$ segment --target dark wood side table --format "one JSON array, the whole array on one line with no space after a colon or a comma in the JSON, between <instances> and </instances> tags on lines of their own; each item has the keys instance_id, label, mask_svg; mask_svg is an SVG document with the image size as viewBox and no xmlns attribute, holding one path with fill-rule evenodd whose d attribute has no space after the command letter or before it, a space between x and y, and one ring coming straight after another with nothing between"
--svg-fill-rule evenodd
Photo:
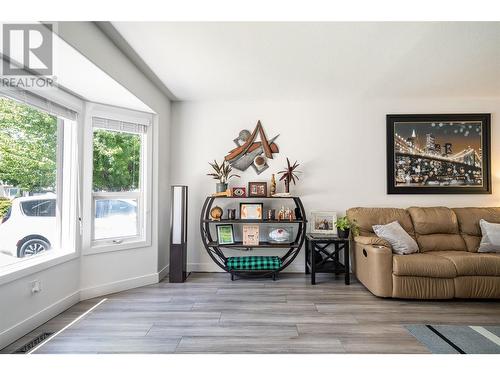
<instances>
[{"instance_id":1,"label":"dark wood side table","mask_svg":"<svg viewBox=\"0 0 500 375\"><path fill-rule=\"evenodd\" d=\"M316 273L333 273L337 275L345 272L345 284L350 285L350 268L349 247L350 243L349 239L329 235L313 234L310 233L306 235L305 246L306 253L305 256L305 270L306 274L311 274L311 284L316 285ZM340 251L344 251L344 264L340 263L339 258ZM329 251L326 249L333 244L333 250Z\"/></svg>"}]
</instances>

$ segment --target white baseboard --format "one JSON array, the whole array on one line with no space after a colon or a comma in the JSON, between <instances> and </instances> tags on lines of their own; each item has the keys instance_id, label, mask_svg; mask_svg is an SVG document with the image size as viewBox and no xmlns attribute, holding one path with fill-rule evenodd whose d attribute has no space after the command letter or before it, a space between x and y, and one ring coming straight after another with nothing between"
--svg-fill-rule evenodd
<instances>
[{"instance_id":1,"label":"white baseboard","mask_svg":"<svg viewBox=\"0 0 500 375\"><path fill-rule=\"evenodd\" d=\"M158 282L162 281L169 273L169 264L166 265L166 266L161 269L158 273Z\"/></svg>"},{"instance_id":2,"label":"white baseboard","mask_svg":"<svg viewBox=\"0 0 500 375\"><path fill-rule=\"evenodd\" d=\"M145 275L141 276L117 281L105 284L94 286L80 290L80 300L84 300L97 297L103 296L109 294L115 293L139 287L157 283L159 280L159 273L152 273L154 274Z\"/></svg>"},{"instance_id":3,"label":"white baseboard","mask_svg":"<svg viewBox=\"0 0 500 375\"><path fill-rule=\"evenodd\" d=\"M54 317L66 310L80 301L80 296L78 291L77 291L55 302L42 310L0 333L0 349L4 348Z\"/></svg>"}]
</instances>

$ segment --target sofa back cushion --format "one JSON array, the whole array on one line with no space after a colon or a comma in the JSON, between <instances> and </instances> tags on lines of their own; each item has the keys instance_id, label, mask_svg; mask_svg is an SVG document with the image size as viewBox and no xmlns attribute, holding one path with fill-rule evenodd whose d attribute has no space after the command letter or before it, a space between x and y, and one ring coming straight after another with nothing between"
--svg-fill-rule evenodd
<instances>
[{"instance_id":1,"label":"sofa back cushion","mask_svg":"<svg viewBox=\"0 0 500 375\"><path fill-rule=\"evenodd\" d=\"M373 229L373 225L384 225L392 222L397 221L410 236L414 237L415 233L413 227L412 221L409 214L405 209L393 208L373 208L358 207L354 208L347 209L347 216L351 222L355 220L359 228L360 236L375 236Z\"/></svg>"},{"instance_id":2,"label":"sofa back cushion","mask_svg":"<svg viewBox=\"0 0 500 375\"><path fill-rule=\"evenodd\" d=\"M482 208L476 207L469 207L467 208L453 208L458 220L460 232L465 242L469 252L477 252L482 236L481 229L478 222L483 219L491 223L500 223L500 207L486 207Z\"/></svg>"},{"instance_id":3,"label":"sofa back cushion","mask_svg":"<svg viewBox=\"0 0 500 375\"><path fill-rule=\"evenodd\" d=\"M408 211L413 222L417 242L421 252L434 251L454 250L461 251L466 251L467 249L465 242L460 234L457 216L454 211L446 207L409 207Z\"/></svg>"}]
</instances>

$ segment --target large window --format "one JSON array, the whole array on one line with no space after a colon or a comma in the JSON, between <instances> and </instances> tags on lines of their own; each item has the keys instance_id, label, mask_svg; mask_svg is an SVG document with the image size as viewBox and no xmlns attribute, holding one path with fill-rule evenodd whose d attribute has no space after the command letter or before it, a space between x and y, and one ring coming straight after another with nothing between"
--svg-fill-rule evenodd
<instances>
[{"instance_id":1,"label":"large window","mask_svg":"<svg viewBox=\"0 0 500 375\"><path fill-rule=\"evenodd\" d=\"M92 241L94 245L103 246L141 241L145 239L145 195L147 132L148 126L140 123L121 121L100 117L92 117L93 133L93 150L92 215L93 219L92 232Z\"/></svg>"},{"instance_id":2,"label":"large window","mask_svg":"<svg viewBox=\"0 0 500 375\"><path fill-rule=\"evenodd\" d=\"M5 97L0 97L0 267L5 267L36 256L74 251L74 245L68 242L74 234L71 224L76 221L68 216L75 212L76 207L70 207L69 197L75 192L72 190L73 139L75 122L56 113L49 113L34 106Z\"/></svg>"}]
</instances>

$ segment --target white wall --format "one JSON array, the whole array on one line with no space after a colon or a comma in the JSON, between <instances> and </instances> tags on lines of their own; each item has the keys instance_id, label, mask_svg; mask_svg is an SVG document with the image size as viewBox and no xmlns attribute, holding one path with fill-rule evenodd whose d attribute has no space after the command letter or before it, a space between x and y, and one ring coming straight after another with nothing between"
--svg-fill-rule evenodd
<instances>
[{"instance_id":1,"label":"white wall","mask_svg":"<svg viewBox=\"0 0 500 375\"><path fill-rule=\"evenodd\" d=\"M169 215L169 186L170 103L168 98L135 67L123 53L91 22L59 22L58 32L61 37L82 53L156 112L158 116L158 123L153 134L153 162L152 243L150 247L137 249L82 256L11 282L0 285L0 348L7 345L82 299L109 293L156 282L167 274L168 268ZM30 285L32 280L41 280L43 291L35 295L30 294ZM98 90L100 82L87 82Z\"/></svg>"},{"instance_id":2,"label":"white wall","mask_svg":"<svg viewBox=\"0 0 500 375\"><path fill-rule=\"evenodd\" d=\"M277 143L280 148L280 153L276 160L271 160L269 169L258 177L251 169L243 173L241 181L234 180L232 186L245 186L248 181L269 181L270 174L283 168L287 156L293 161L298 160L303 173L297 187L292 186L292 192L301 196L307 212L315 210L333 210L343 214L348 207L359 206L407 207L413 205L479 206L500 205L500 123L497 115L500 111L500 99L448 99L444 98L368 99L347 97L340 100L309 101L181 102L173 103L172 154L172 183L187 184L190 190L188 253L188 261L192 270L217 270L201 244L198 221L202 203L205 197L214 191L214 181L204 175L210 171L207 162L216 158L220 161L234 145L232 141L243 127L252 131L257 121L261 120L268 137L280 134ZM386 150L385 115L391 113L464 113L469 112L492 112L492 153L493 195L386 195ZM303 271L303 252L289 269Z\"/></svg>"},{"instance_id":3,"label":"white wall","mask_svg":"<svg viewBox=\"0 0 500 375\"><path fill-rule=\"evenodd\" d=\"M168 148L170 127L170 101L152 82L147 79L96 25L90 22L63 22L58 24L58 33L65 40L140 99L157 113L159 122L153 140L154 155L153 178L153 202L152 206L153 228L153 238L151 247L125 251L112 252L96 255L87 255L82 258L81 287L87 297L126 288L126 285L137 285L151 280L151 276L161 271L161 276L165 276L168 265L168 230L164 229L169 227L169 201L163 197L168 196L169 156Z\"/></svg>"}]
</instances>

